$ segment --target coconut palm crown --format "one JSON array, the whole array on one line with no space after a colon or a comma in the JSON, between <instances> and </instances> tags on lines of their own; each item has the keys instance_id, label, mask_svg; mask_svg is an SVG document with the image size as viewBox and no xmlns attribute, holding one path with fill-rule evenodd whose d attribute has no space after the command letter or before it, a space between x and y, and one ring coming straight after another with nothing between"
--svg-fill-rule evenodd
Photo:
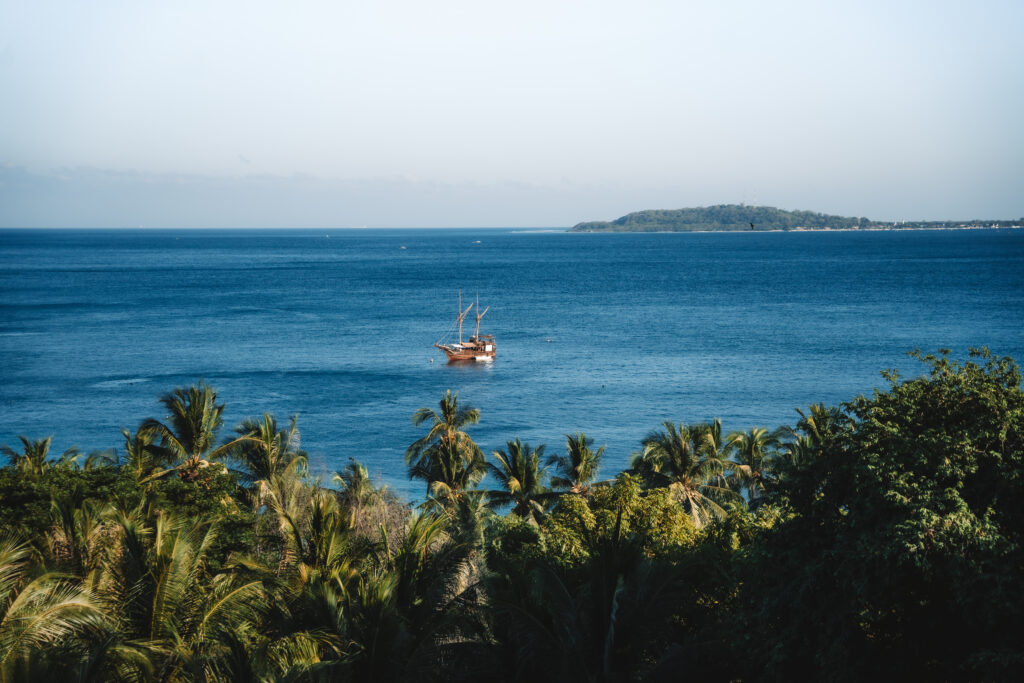
<instances>
[{"instance_id":1,"label":"coconut palm crown","mask_svg":"<svg viewBox=\"0 0 1024 683\"><path fill-rule=\"evenodd\" d=\"M540 465L544 452L544 444L534 449L518 439L506 443L507 451L497 450L492 455L497 464L488 462L488 470L497 480L502 488L488 492L490 503L493 507L512 506L512 513L527 520L539 523L543 516L546 502L558 495L547 488L544 483L547 468Z\"/></svg>"},{"instance_id":2,"label":"coconut palm crown","mask_svg":"<svg viewBox=\"0 0 1024 683\"><path fill-rule=\"evenodd\" d=\"M778 444L778 436L763 428L752 428L746 432L731 432L727 439L727 447L731 452L730 475L736 486L746 491L752 508L761 503L774 479L774 463L776 456L775 448Z\"/></svg>"},{"instance_id":3,"label":"coconut palm crown","mask_svg":"<svg viewBox=\"0 0 1024 683\"><path fill-rule=\"evenodd\" d=\"M292 416L287 427L280 427L275 417L266 412L260 419L247 418L234 431L241 437L236 440L232 457L245 468L241 478L249 483L268 482L280 475L296 461L298 468L305 468L308 461L307 454L300 449L300 438L296 416Z\"/></svg>"},{"instance_id":4,"label":"coconut palm crown","mask_svg":"<svg viewBox=\"0 0 1024 683\"><path fill-rule=\"evenodd\" d=\"M0 541L0 680L29 680L34 677L25 668L31 669L31 664L45 659L62 639L73 637L97 630L105 621L100 604L91 593L77 586L68 578L58 574L33 572L31 565L31 547L9 536L1 536Z\"/></svg>"},{"instance_id":5,"label":"coconut palm crown","mask_svg":"<svg viewBox=\"0 0 1024 683\"><path fill-rule=\"evenodd\" d=\"M439 403L440 413L428 407L418 409L412 417L413 425L430 424L427 433L411 445L406 452L406 463L409 468L409 479L422 479L427 483L429 495L441 501L461 497L462 492L478 483L486 472L486 461L482 451L463 429L468 426L479 422L480 411L469 406L459 406L457 393L453 394L449 389Z\"/></svg>"},{"instance_id":6,"label":"coconut palm crown","mask_svg":"<svg viewBox=\"0 0 1024 683\"><path fill-rule=\"evenodd\" d=\"M662 430L651 432L642 441L643 451L632 458L630 471L640 476L654 486L665 486L687 510L696 526L702 526L713 518L723 518L726 513L722 503L738 499L738 495L728 488L725 472L726 468L720 421L690 426L665 421Z\"/></svg>"},{"instance_id":7,"label":"coconut palm crown","mask_svg":"<svg viewBox=\"0 0 1024 683\"><path fill-rule=\"evenodd\" d=\"M597 476L601 460L607 446L602 446L595 451L592 449L593 439L589 438L582 432L566 435L566 455L553 454L548 457L547 462L548 466L554 467L556 474L551 477L551 483L554 488L567 490L573 493L586 495Z\"/></svg>"},{"instance_id":8,"label":"coconut palm crown","mask_svg":"<svg viewBox=\"0 0 1024 683\"><path fill-rule=\"evenodd\" d=\"M215 448L217 433L223 424L222 415L225 405L217 403L217 393L213 388L201 382L187 388L177 388L158 399L170 413L166 418L166 424L150 417L141 424L139 431L147 433L153 440L159 442L148 447L155 457L168 464L178 464L183 478L194 479L205 460L222 457L238 445L239 439Z\"/></svg>"},{"instance_id":9,"label":"coconut palm crown","mask_svg":"<svg viewBox=\"0 0 1024 683\"><path fill-rule=\"evenodd\" d=\"M17 469L33 479L38 479L54 464L49 458L49 452L52 436L41 439L31 440L19 435L19 439L22 443L23 451L19 453L6 445L0 446L0 452L7 457L10 464ZM73 463L80 454L76 449L72 448L64 452L57 462L61 464Z\"/></svg>"}]
</instances>

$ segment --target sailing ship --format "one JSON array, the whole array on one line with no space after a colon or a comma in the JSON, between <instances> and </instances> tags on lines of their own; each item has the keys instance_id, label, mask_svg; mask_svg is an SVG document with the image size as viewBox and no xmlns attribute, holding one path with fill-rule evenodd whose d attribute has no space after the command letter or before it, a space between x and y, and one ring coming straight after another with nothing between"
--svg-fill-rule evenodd
<instances>
[{"instance_id":1,"label":"sailing ship","mask_svg":"<svg viewBox=\"0 0 1024 683\"><path fill-rule=\"evenodd\" d=\"M489 307L481 311L479 305L479 296L477 294L475 319L476 323L475 332L466 342L462 338L462 329L463 323L469 313L475 307L472 302L464 311L461 306L462 300L460 290L459 295L458 314L456 322L458 326L458 342L448 343L437 342L433 345L445 353L449 362L464 361L490 361L495 358L497 346L493 336L488 334L480 335L480 322L489 309Z\"/></svg>"}]
</instances>

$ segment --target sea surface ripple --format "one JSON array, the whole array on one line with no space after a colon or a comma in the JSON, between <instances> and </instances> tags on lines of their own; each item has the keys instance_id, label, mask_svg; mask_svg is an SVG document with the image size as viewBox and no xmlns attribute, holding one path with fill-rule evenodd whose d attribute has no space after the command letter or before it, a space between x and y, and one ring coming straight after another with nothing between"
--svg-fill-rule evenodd
<instances>
[{"instance_id":1,"label":"sea surface ripple","mask_svg":"<svg viewBox=\"0 0 1024 683\"><path fill-rule=\"evenodd\" d=\"M317 473L329 474L354 457L404 496L419 497L423 487L405 479L404 449L421 434L409 421L417 407L435 405L447 388L482 411L481 423L469 431L487 452L516 437L558 452L567 433L582 430L608 448L604 475L623 469L645 435L666 420L692 422L721 418L726 430L794 423L795 409L816 402L834 404L885 385L878 371L894 367L911 376L923 371L905 352L950 347L960 358L974 345L1024 361L1024 230L651 234L575 234L518 230L363 230L321 231L1 230L0 247L0 443L15 445L18 433L36 439L53 433L55 453L74 445L86 450L120 447L120 427L135 428L144 417L163 417L159 394L204 379L227 404L225 432L246 416L298 414L303 444ZM460 291L489 307L482 329L497 336L500 354L494 363L451 367L432 345L450 327Z\"/></svg>"}]
</instances>

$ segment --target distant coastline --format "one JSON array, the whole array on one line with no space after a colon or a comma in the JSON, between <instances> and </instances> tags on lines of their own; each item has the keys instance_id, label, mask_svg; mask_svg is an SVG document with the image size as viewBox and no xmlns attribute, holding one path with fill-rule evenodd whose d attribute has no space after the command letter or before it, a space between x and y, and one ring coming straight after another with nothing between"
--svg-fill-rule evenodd
<instances>
[{"instance_id":1,"label":"distant coastline","mask_svg":"<svg viewBox=\"0 0 1024 683\"><path fill-rule=\"evenodd\" d=\"M569 232L742 232L783 232L919 230L947 230L1017 228L1024 226L1024 218L1004 220L930 221L877 221L862 217L847 217L804 211L790 211L769 207L741 205L721 205L670 210L648 210L631 213L612 221L599 221L581 222L570 228Z\"/></svg>"}]
</instances>

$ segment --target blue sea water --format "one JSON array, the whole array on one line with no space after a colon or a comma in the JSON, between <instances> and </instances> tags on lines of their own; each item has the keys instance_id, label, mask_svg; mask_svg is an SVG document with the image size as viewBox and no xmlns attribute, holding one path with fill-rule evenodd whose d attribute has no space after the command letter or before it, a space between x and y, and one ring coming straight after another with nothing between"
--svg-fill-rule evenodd
<instances>
[{"instance_id":1,"label":"blue sea water","mask_svg":"<svg viewBox=\"0 0 1024 683\"><path fill-rule=\"evenodd\" d=\"M665 420L692 422L720 417L726 430L794 423L795 409L817 401L834 404L885 385L878 371L892 367L914 376L924 367L905 356L908 349L950 347L961 358L972 345L1024 359L1024 230L762 233L594 234L483 229L479 230L185 231L0 230L0 444L53 434L55 453L73 445L89 450L120 446L120 427L135 428L145 417L163 417L158 395L202 379L214 386L227 404L225 431L246 416L298 414L303 443L317 472L329 473L354 458L407 497L421 496L421 485L407 482L402 453L420 433L409 420L416 408L435 404L449 387L483 413L471 434L489 452L515 437L560 451L566 433L581 430L608 447L604 475L623 468L642 437ZM449 366L433 346L455 318L458 290L490 307L482 328L499 339L499 357L491 364Z\"/></svg>"}]
</instances>

